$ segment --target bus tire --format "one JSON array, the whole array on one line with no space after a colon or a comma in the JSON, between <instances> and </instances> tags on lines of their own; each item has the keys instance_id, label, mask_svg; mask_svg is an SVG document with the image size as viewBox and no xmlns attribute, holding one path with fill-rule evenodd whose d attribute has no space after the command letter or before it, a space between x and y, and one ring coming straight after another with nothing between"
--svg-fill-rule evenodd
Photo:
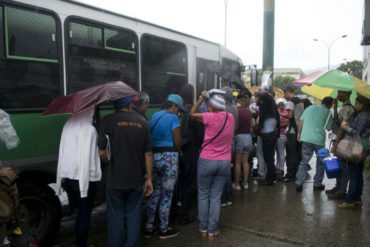
<instances>
[{"instance_id":1,"label":"bus tire","mask_svg":"<svg viewBox=\"0 0 370 247\"><path fill-rule=\"evenodd\" d=\"M60 227L62 213L61 204L59 198L56 196L55 191L46 184L21 184L19 187L19 211L20 223L22 231L35 233L39 242L39 246L51 246L55 240Z\"/></svg>"}]
</instances>

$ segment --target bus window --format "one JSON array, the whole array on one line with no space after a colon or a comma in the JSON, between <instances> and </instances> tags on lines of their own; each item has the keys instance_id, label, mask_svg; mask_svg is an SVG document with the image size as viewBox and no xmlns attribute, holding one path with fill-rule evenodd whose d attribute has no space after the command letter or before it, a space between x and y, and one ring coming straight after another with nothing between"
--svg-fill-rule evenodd
<instances>
[{"instance_id":1,"label":"bus window","mask_svg":"<svg viewBox=\"0 0 370 247\"><path fill-rule=\"evenodd\" d=\"M232 60L224 58L222 60L222 75L223 85L221 86L231 86L232 88L237 87L237 88L241 86L241 67L239 62Z\"/></svg>"},{"instance_id":2,"label":"bus window","mask_svg":"<svg viewBox=\"0 0 370 247\"><path fill-rule=\"evenodd\" d=\"M70 44L87 47L95 47L97 48L102 47L103 42L102 29L103 28L99 28L95 27L72 22L71 24L70 22L70 27L69 38Z\"/></svg>"},{"instance_id":3,"label":"bus window","mask_svg":"<svg viewBox=\"0 0 370 247\"><path fill-rule=\"evenodd\" d=\"M59 24L53 16L47 13L43 13L39 10L34 11L32 10L9 7L2 7L1 12L0 39L6 41L0 43L1 48L0 55L0 108L10 111L15 110L40 109L45 107L55 98L60 96L61 88L61 69L58 58L60 53L58 51L59 35L56 34L59 29Z\"/></svg>"},{"instance_id":4,"label":"bus window","mask_svg":"<svg viewBox=\"0 0 370 247\"><path fill-rule=\"evenodd\" d=\"M105 40L105 46L103 46L107 49L110 49L115 51L133 54L137 53L136 52L136 38L134 33L126 32L122 32L115 30L108 29L104 29L105 31L105 37L104 42Z\"/></svg>"},{"instance_id":5,"label":"bus window","mask_svg":"<svg viewBox=\"0 0 370 247\"><path fill-rule=\"evenodd\" d=\"M30 60L48 62L58 62L57 58L56 35L56 26L54 18L50 16L14 8L8 7L5 9L6 17L6 43L7 57L9 58Z\"/></svg>"},{"instance_id":6,"label":"bus window","mask_svg":"<svg viewBox=\"0 0 370 247\"><path fill-rule=\"evenodd\" d=\"M102 24L71 19L68 24L66 56L67 60L67 92L71 93L89 87L105 83L119 80L125 82L133 88L138 90L138 79L137 56L136 51L137 37L135 33L131 31L114 28L114 29L106 27Z\"/></svg>"},{"instance_id":7,"label":"bus window","mask_svg":"<svg viewBox=\"0 0 370 247\"><path fill-rule=\"evenodd\" d=\"M187 51L185 45L180 43L148 35L143 35L141 40L142 54L142 90L150 94L151 104L161 104L170 93L179 93L180 88L187 83Z\"/></svg>"}]
</instances>

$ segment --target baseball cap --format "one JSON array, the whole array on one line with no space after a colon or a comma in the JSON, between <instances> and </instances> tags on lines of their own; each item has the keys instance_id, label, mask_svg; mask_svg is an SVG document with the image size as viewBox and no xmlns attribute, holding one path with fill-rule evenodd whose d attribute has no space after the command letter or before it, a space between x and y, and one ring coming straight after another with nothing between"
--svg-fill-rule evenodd
<instances>
[{"instance_id":1,"label":"baseball cap","mask_svg":"<svg viewBox=\"0 0 370 247\"><path fill-rule=\"evenodd\" d=\"M177 94L170 94L167 99L168 101L172 102L178 106L182 111L184 111L183 104L183 100L181 96Z\"/></svg>"}]
</instances>

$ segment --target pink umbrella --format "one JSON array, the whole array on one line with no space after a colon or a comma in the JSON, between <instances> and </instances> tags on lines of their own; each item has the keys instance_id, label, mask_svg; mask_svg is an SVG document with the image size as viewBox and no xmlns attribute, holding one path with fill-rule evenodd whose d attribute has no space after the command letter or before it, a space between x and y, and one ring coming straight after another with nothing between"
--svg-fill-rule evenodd
<instances>
[{"instance_id":1,"label":"pink umbrella","mask_svg":"<svg viewBox=\"0 0 370 247\"><path fill-rule=\"evenodd\" d=\"M136 91L126 84L120 81L116 81L84 89L66 96L60 97L52 101L42 114L42 116L61 114L74 114L108 100L113 101L117 99L129 96L135 95Z\"/></svg>"},{"instance_id":2,"label":"pink umbrella","mask_svg":"<svg viewBox=\"0 0 370 247\"><path fill-rule=\"evenodd\" d=\"M325 74L328 71L322 70L324 71L318 71L310 74L297 80L293 82L293 84L300 87L303 86L311 86L314 81L318 78Z\"/></svg>"}]
</instances>

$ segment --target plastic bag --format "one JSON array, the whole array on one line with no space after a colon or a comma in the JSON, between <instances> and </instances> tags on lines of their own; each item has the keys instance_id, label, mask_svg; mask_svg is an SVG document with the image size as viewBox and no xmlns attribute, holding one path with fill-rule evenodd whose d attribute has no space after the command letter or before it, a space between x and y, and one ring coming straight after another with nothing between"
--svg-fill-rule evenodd
<instances>
[{"instance_id":1,"label":"plastic bag","mask_svg":"<svg viewBox=\"0 0 370 247\"><path fill-rule=\"evenodd\" d=\"M4 111L0 109L0 138L5 144L8 150L16 147L19 143L20 141L17 135L15 130L11 124L9 115Z\"/></svg>"},{"instance_id":2,"label":"plastic bag","mask_svg":"<svg viewBox=\"0 0 370 247\"><path fill-rule=\"evenodd\" d=\"M350 135L340 141L336 149L336 155L339 157L348 161L357 163L362 161L365 157L365 152L360 136L357 134L353 134L355 135Z\"/></svg>"}]
</instances>

